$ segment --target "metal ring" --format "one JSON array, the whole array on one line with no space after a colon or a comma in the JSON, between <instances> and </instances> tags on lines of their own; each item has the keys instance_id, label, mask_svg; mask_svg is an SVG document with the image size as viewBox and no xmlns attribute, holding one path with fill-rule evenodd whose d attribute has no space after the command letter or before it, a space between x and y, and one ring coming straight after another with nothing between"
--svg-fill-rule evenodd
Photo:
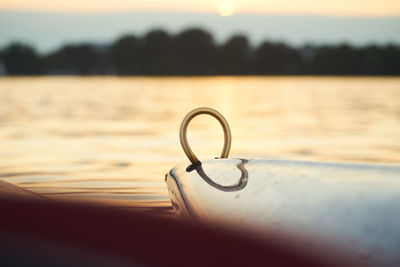
<instances>
[{"instance_id":1,"label":"metal ring","mask_svg":"<svg viewBox=\"0 0 400 267\"><path fill-rule=\"evenodd\" d=\"M183 149L185 153L193 165L200 162L191 149L188 143L187 136L187 128L191 120L198 115L203 114L207 114L212 116L217 119L220 123L223 129L224 133L224 144L223 149L221 154L221 158L227 158L229 154L231 143L232 138L230 128L225 118L217 111L210 108L202 107L193 110L186 115L181 124L180 129L180 141Z\"/></svg>"}]
</instances>

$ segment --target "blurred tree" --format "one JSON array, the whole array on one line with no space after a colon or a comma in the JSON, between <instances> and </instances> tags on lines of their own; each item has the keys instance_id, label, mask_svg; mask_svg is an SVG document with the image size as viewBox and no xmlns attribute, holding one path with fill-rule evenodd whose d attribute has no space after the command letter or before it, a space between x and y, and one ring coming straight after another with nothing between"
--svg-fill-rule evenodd
<instances>
[{"instance_id":1,"label":"blurred tree","mask_svg":"<svg viewBox=\"0 0 400 267\"><path fill-rule=\"evenodd\" d=\"M382 49L375 45L369 45L371 46L364 47L361 52L363 57L364 74L368 75L378 74L384 74L384 61L382 53Z\"/></svg>"},{"instance_id":2,"label":"blurred tree","mask_svg":"<svg viewBox=\"0 0 400 267\"><path fill-rule=\"evenodd\" d=\"M382 50L382 60L381 67L382 69L381 74L394 75L399 75L400 73L400 47L399 47L392 44L385 46Z\"/></svg>"},{"instance_id":3,"label":"blurred tree","mask_svg":"<svg viewBox=\"0 0 400 267\"><path fill-rule=\"evenodd\" d=\"M136 75L140 73L141 69L140 58L141 60L140 42L134 35L128 35L130 36L125 36L116 41L111 47L109 57L110 63L113 69L115 69L116 73L120 75Z\"/></svg>"},{"instance_id":4,"label":"blurred tree","mask_svg":"<svg viewBox=\"0 0 400 267\"><path fill-rule=\"evenodd\" d=\"M296 49L281 43L264 42L255 49L251 48L246 37L242 35L233 36L220 46L215 45L212 36L206 31L197 28L193 28L184 31L175 36L171 36L165 31L160 29L151 31L141 38L130 35L122 37L110 46L89 44L67 45L52 53L45 55L38 55L32 47L24 44L13 43L3 49L0 55L0 65L4 65L7 73L11 75L64 74L78 74L82 75L101 74L139 75L263 75L307 74L322 75L400 75L400 46L396 45L356 47L348 45L313 46L309 45Z\"/></svg>"},{"instance_id":5,"label":"blurred tree","mask_svg":"<svg viewBox=\"0 0 400 267\"><path fill-rule=\"evenodd\" d=\"M19 43L13 43L8 46L4 48L2 53L3 63L5 67L7 75L33 75L42 73L42 69L40 59L35 50L31 46Z\"/></svg>"},{"instance_id":6,"label":"blurred tree","mask_svg":"<svg viewBox=\"0 0 400 267\"><path fill-rule=\"evenodd\" d=\"M225 44L218 48L218 60L217 65L218 69L216 73L226 75L244 75L252 73L249 68L250 58L250 50L249 43L246 37L242 35L235 35L228 40Z\"/></svg>"},{"instance_id":7,"label":"blurred tree","mask_svg":"<svg viewBox=\"0 0 400 267\"><path fill-rule=\"evenodd\" d=\"M177 74L177 59L176 50L174 46L173 39L169 36L167 32L162 30L153 30L144 36L143 41L143 45L141 53L142 55L141 62L142 60L142 67L143 74L148 75L166 75Z\"/></svg>"},{"instance_id":8,"label":"blurred tree","mask_svg":"<svg viewBox=\"0 0 400 267\"><path fill-rule=\"evenodd\" d=\"M283 44L279 43L263 42L258 48L255 52L254 56L253 69L254 74L263 75L267 74L268 75L299 74L302 64L301 56L298 51Z\"/></svg>"},{"instance_id":9,"label":"blurred tree","mask_svg":"<svg viewBox=\"0 0 400 267\"><path fill-rule=\"evenodd\" d=\"M179 66L177 71L182 75L210 75L215 74L216 70L215 64L216 48L214 44L212 36L207 32L201 29L193 28L194 29L189 29L182 32L177 36L175 41L177 52L178 50L177 57Z\"/></svg>"},{"instance_id":10,"label":"blurred tree","mask_svg":"<svg viewBox=\"0 0 400 267\"><path fill-rule=\"evenodd\" d=\"M88 44L81 44L79 45L68 45L63 47L59 50L49 55L44 58L44 65L47 73L60 74L77 74L82 75L97 74L99 71L99 66L98 62L99 56L97 55L93 46Z\"/></svg>"},{"instance_id":11,"label":"blurred tree","mask_svg":"<svg viewBox=\"0 0 400 267\"><path fill-rule=\"evenodd\" d=\"M338 46L323 46L317 49L317 50L312 61L312 70L314 74L333 75L362 75L366 72L361 51L353 48L347 45L343 44Z\"/></svg>"}]
</instances>

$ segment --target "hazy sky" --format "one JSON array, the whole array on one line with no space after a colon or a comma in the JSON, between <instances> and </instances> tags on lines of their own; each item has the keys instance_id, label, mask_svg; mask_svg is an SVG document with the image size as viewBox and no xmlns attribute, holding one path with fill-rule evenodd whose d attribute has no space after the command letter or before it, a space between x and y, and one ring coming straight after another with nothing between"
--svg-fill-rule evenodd
<instances>
[{"instance_id":1,"label":"hazy sky","mask_svg":"<svg viewBox=\"0 0 400 267\"><path fill-rule=\"evenodd\" d=\"M295 0L149 0L145 1L125 0L0 0L0 49L12 42L25 42L33 45L42 52L53 50L67 43L90 42L100 44L109 44L126 33L142 35L150 29L161 28L175 34L188 27L200 27L211 32L217 41L222 42L235 33L245 34L254 45L264 40L282 41L292 45L302 45L306 43L327 44L349 43L353 45L400 43L400 0Z\"/></svg>"},{"instance_id":2,"label":"hazy sky","mask_svg":"<svg viewBox=\"0 0 400 267\"><path fill-rule=\"evenodd\" d=\"M229 9L233 9L233 13L254 13L277 14L308 14L350 16L387 16L400 15L400 0L297 0L195 0L149 0L145 1L123 0L16 0L0 0L0 9L7 10L24 10L74 12L92 13L105 12L132 11L183 11L198 12L221 13L221 6Z\"/></svg>"}]
</instances>

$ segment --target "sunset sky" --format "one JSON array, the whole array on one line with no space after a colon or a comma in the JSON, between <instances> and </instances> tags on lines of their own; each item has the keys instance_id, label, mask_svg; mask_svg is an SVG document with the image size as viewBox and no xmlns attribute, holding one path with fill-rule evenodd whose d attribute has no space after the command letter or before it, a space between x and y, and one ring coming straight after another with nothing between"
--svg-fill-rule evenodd
<instances>
[{"instance_id":1,"label":"sunset sky","mask_svg":"<svg viewBox=\"0 0 400 267\"><path fill-rule=\"evenodd\" d=\"M299 1L291 0L196 0L192 1L182 0L151 0L143 1L121 0L56 0L0 0L0 9L5 10L57 11L62 12L95 13L130 11L174 11L216 13L224 14L224 6L231 13L291 14L310 14L327 15L350 16L389 16L400 15L400 0L338 0L334 1L320 0L303 0Z\"/></svg>"},{"instance_id":2,"label":"sunset sky","mask_svg":"<svg viewBox=\"0 0 400 267\"><path fill-rule=\"evenodd\" d=\"M32 45L42 52L50 51L69 43L88 42L98 44L109 44L121 36L127 34L143 35L151 29L161 28L172 34L176 34L189 27L200 27L210 32L217 42L223 42L234 34L245 34L252 44L256 45L265 40L279 41L298 46L311 43L316 44L330 44L347 43L356 45L400 43L400 0L298 0L175 0L149 0L145 1L121 0L0 0L0 50L12 42L24 42Z\"/></svg>"}]
</instances>

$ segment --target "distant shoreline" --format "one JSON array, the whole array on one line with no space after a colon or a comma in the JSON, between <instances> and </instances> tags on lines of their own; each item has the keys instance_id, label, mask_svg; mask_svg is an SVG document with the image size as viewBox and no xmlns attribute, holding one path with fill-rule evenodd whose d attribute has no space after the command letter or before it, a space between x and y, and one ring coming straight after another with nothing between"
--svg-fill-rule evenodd
<instances>
[{"instance_id":1,"label":"distant shoreline","mask_svg":"<svg viewBox=\"0 0 400 267\"><path fill-rule=\"evenodd\" d=\"M307 45L298 49L281 42L264 41L258 47L251 46L247 36L240 34L232 35L225 43L217 44L212 34L201 28L191 28L173 35L164 30L158 29L151 30L142 36L131 35L124 35L110 45L104 46L89 43L77 44L67 44L53 52L46 54L38 54L33 46L22 43L12 43L0 51L0 75L107 75L130 76L211 76L230 75L237 76L260 75L332 75L336 76L345 75L382 75L387 76L400 75L400 45L372 45L361 47L355 47L347 44L335 45Z\"/></svg>"}]
</instances>

